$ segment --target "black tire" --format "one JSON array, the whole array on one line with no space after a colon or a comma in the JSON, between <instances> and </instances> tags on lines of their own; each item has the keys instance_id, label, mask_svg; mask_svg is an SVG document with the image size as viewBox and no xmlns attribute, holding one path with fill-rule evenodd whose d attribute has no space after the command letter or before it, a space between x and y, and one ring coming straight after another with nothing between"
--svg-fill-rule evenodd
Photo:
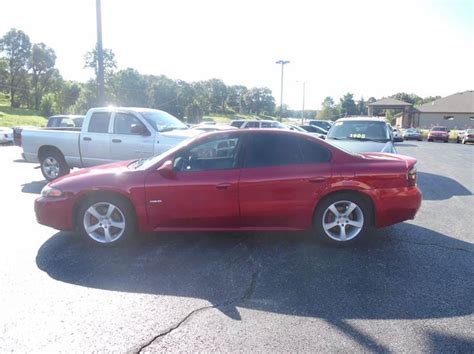
<instances>
[{"instance_id":1,"label":"black tire","mask_svg":"<svg viewBox=\"0 0 474 354\"><path fill-rule=\"evenodd\" d=\"M458 138L457 136L456 141L458 144L461 143L461 139L460 141L459 136Z\"/></svg>"},{"instance_id":2,"label":"black tire","mask_svg":"<svg viewBox=\"0 0 474 354\"><path fill-rule=\"evenodd\" d=\"M369 237L374 228L373 216L373 212L371 203L361 196L357 194L348 192L343 192L341 193L334 194L325 198L318 204L313 217L313 231L318 239L324 243L336 246L344 246L359 242ZM353 238L343 241L332 238L326 231L323 226L324 216L328 217L326 211L329 207L338 202L350 202L356 204L359 208L363 217L363 224L358 233ZM346 218L351 218L356 211L355 211ZM334 226L337 227L341 228L341 226ZM350 230L353 228L350 225Z\"/></svg>"},{"instance_id":3,"label":"black tire","mask_svg":"<svg viewBox=\"0 0 474 354\"><path fill-rule=\"evenodd\" d=\"M42 154L40 162L41 166L41 171L46 180L51 181L60 177L66 175L70 173L70 168L67 164L65 160L63 155L58 151L50 150ZM52 169L51 169L53 164L58 166L54 166L54 173Z\"/></svg>"},{"instance_id":4,"label":"black tire","mask_svg":"<svg viewBox=\"0 0 474 354\"><path fill-rule=\"evenodd\" d=\"M102 247L111 247L123 244L131 240L135 234L137 229L135 212L133 207L129 201L124 197L109 195L103 195L99 194L88 198L81 203L77 210L76 217L76 229L79 236L87 242ZM97 212L106 219L106 215L101 212L106 210L106 204L112 205L119 210L113 212L109 219L108 226L105 225L106 221L97 219L97 223L101 225L103 222L105 226L98 227L95 233L96 239L87 232L85 223L94 217L88 212L89 208L95 206ZM119 236L119 229L113 226L113 222L121 222L122 216L124 224L123 231ZM114 239L111 241L106 240L105 234L107 227L109 230L110 234Z\"/></svg>"}]
</instances>

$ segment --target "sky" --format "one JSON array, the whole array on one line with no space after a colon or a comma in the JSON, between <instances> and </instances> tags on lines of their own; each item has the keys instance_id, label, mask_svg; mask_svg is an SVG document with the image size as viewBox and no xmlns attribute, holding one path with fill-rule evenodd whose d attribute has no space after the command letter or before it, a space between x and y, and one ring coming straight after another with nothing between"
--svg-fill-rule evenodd
<instances>
[{"instance_id":1,"label":"sky","mask_svg":"<svg viewBox=\"0 0 474 354\"><path fill-rule=\"evenodd\" d=\"M439 95L444 96L474 88L474 0L328 0L324 1L308 0L102 0L103 44L115 52L119 69L132 67L144 74L165 75L173 79L192 81L220 78L228 85L241 84L251 87L269 86L279 104L281 67L274 62L281 59L291 61L285 66L284 85L284 103L295 109L301 109L303 97L302 82L306 82L305 108L318 110L324 98L330 96L337 100L348 92L353 93L356 99L374 97L379 98L399 92L415 93L422 97ZM44 42L55 50L57 57L57 66L64 78L84 82L93 76L92 70L84 69L84 54L96 45L95 0L0 0L1 15L0 36L12 28L20 29L27 33L33 43Z\"/></svg>"}]
</instances>

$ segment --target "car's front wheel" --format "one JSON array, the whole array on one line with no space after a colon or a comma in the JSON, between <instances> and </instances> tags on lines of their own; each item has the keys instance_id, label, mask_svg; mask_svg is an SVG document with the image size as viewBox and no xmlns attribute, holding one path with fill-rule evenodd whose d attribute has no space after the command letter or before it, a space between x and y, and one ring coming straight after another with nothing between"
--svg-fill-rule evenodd
<instances>
[{"instance_id":1,"label":"car's front wheel","mask_svg":"<svg viewBox=\"0 0 474 354\"><path fill-rule=\"evenodd\" d=\"M79 233L87 240L102 246L108 246L122 243L131 238L135 232L136 228L136 222L134 210L130 203L123 198L114 196L99 196L90 198L81 204L78 210L76 222Z\"/></svg>"},{"instance_id":2,"label":"car's front wheel","mask_svg":"<svg viewBox=\"0 0 474 354\"><path fill-rule=\"evenodd\" d=\"M362 239L369 235L373 225L372 214L372 207L364 198L356 194L348 193L339 193L324 199L318 206L315 213L313 223L316 236L323 241L335 245L340 245L353 243Z\"/></svg>"}]
</instances>

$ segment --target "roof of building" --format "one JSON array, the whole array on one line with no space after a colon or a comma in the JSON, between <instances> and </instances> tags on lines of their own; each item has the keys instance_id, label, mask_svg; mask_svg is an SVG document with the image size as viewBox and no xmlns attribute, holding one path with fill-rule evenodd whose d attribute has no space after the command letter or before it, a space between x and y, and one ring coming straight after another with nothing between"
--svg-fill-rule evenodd
<instances>
[{"instance_id":1,"label":"roof of building","mask_svg":"<svg viewBox=\"0 0 474 354\"><path fill-rule=\"evenodd\" d=\"M411 106L411 104L403 101L392 98L383 98L381 99L376 101L368 104L368 106L403 106L401 107L407 106Z\"/></svg>"},{"instance_id":2,"label":"roof of building","mask_svg":"<svg viewBox=\"0 0 474 354\"><path fill-rule=\"evenodd\" d=\"M474 90L470 90L468 91L460 92L422 105L417 107L417 110L422 113L427 113L431 112L436 113L474 113Z\"/></svg>"}]
</instances>

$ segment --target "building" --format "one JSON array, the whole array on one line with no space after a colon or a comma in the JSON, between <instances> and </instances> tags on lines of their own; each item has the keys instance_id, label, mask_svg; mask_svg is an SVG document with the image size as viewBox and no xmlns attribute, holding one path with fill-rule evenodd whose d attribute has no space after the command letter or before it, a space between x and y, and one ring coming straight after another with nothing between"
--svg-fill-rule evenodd
<instances>
[{"instance_id":1,"label":"building","mask_svg":"<svg viewBox=\"0 0 474 354\"><path fill-rule=\"evenodd\" d=\"M470 90L454 94L414 108L414 126L427 129L437 125L446 126L452 129L462 129L474 127L474 91ZM400 126L405 127L401 120L400 122ZM397 126L399 123L400 116L397 120Z\"/></svg>"}]
</instances>

